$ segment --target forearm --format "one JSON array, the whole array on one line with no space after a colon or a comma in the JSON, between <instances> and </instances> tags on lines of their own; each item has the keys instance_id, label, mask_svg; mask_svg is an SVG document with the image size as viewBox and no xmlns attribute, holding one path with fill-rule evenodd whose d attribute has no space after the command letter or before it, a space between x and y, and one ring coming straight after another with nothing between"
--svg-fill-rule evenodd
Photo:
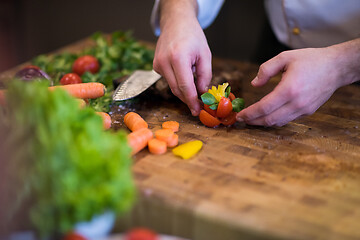
<instances>
[{"instance_id":1,"label":"forearm","mask_svg":"<svg viewBox=\"0 0 360 240\"><path fill-rule=\"evenodd\" d=\"M166 28L172 26L170 25L175 24L179 21L183 21L185 19L189 20L189 18L197 21L197 16L198 8L197 1L195 0L161 0L160 3L160 27L161 31Z\"/></svg>"}]
</instances>

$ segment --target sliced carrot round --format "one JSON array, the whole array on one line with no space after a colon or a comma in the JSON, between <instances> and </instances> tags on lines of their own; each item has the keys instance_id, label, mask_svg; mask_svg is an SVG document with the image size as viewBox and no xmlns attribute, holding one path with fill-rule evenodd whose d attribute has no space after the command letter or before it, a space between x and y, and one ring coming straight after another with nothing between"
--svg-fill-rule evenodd
<instances>
[{"instance_id":1,"label":"sliced carrot round","mask_svg":"<svg viewBox=\"0 0 360 240\"><path fill-rule=\"evenodd\" d=\"M175 121L167 121L162 123L162 128L165 129L170 129L174 132L177 132L179 129L179 122Z\"/></svg>"},{"instance_id":2,"label":"sliced carrot round","mask_svg":"<svg viewBox=\"0 0 360 240\"><path fill-rule=\"evenodd\" d=\"M167 146L170 147L174 147L178 145L178 135L176 134L174 134L171 139L167 142Z\"/></svg>"},{"instance_id":3,"label":"sliced carrot round","mask_svg":"<svg viewBox=\"0 0 360 240\"><path fill-rule=\"evenodd\" d=\"M150 153L158 155L163 154L167 151L167 146L166 142L160 140L155 138L149 140L148 144L148 148Z\"/></svg>"},{"instance_id":4,"label":"sliced carrot round","mask_svg":"<svg viewBox=\"0 0 360 240\"><path fill-rule=\"evenodd\" d=\"M155 131L155 137L160 140L166 142L170 141L172 137L174 134L174 132L172 130L168 129L160 129Z\"/></svg>"}]
</instances>

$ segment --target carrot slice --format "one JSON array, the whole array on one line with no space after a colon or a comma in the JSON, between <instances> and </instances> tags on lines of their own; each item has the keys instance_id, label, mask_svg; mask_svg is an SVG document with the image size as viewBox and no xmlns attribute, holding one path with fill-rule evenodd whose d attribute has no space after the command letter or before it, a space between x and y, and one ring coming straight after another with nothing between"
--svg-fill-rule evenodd
<instances>
[{"instance_id":1,"label":"carrot slice","mask_svg":"<svg viewBox=\"0 0 360 240\"><path fill-rule=\"evenodd\" d=\"M136 154L148 145L148 141L153 138L153 134L151 130L147 128L143 128L136 131L130 133L127 137L129 145L132 149L132 155Z\"/></svg>"},{"instance_id":2,"label":"carrot slice","mask_svg":"<svg viewBox=\"0 0 360 240\"><path fill-rule=\"evenodd\" d=\"M124 122L127 127L132 131L135 131L144 128L148 128L148 125L146 121L138 114L134 112L128 112L124 117Z\"/></svg>"},{"instance_id":3,"label":"carrot slice","mask_svg":"<svg viewBox=\"0 0 360 240\"><path fill-rule=\"evenodd\" d=\"M57 88L63 89L73 96L73 97L85 99L92 99L102 97L105 93L105 87L103 84L96 82L92 82L88 83L82 83L76 84L62 85L49 87L50 90L59 89Z\"/></svg>"},{"instance_id":4,"label":"carrot slice","mask_svg":"<svg viewBox=\"0 0 360 240\"><path fill-rule=\"evenodd\" d=\"M104 112L97 112L95 113L102 117L103 121L103 123L104 129L108 129L112 127L111 126L112 123L110 115Z\"/></svg>"},{"instance_id":5,"label":"carrot slice","mask_svg":"<svg viewBox=\"0 0 360 240\"><path fill-rule=\"evenodd\" d=\"M167 146L170 147L174 147L178 145L178 135L176 134L174 134L171 139L167 142Z\"/></svg>"},{"instance_id":6,"label":"carrot slice","mask_svg":"<svg viewBox=\"0 0 360 240\"><path fill-rule=\"evenodd\" d=\"M158 139L167 143L171 140L174 134L174 132L172 130L168 129L160 129L156 131L155 132L155 137Z\"/></svg>"},{"instance_id":7,"label":"carrot slice","mask_svg":"<svg viewBox=\"0 0 360 240\"><path fill-rule=\"evenodd\" d=\"M163 154L165 153L167 149L167 145L166 142L159 140L155 138L154 138L150 140L149 140L148 144L148 148L150 153L158 155Z\"/></svg>"},{"instance_id":8,"label":"carrot slice","mask_svg":"<svg viewBox=\"0 0 360 240\"><path fill-rule=\"evenodd\" d=\"M179 129L179 122L175 121L167 121L162 123L162 128L165 129L170 129L174 132L177 132Z\"/></svg>"}]
</instances>

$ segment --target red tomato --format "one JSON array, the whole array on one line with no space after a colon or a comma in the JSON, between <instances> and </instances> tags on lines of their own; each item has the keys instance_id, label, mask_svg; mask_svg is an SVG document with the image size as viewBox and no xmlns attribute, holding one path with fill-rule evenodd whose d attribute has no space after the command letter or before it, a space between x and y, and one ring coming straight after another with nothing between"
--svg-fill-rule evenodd
<instances>
[{"instance_id":1,"label":"red tomato","mask_svg":"<svg viewBox=\"0 0 360 240\"><path fill-rule=\"evenodd\" d=\"M232 113L232 104L229 98L222 97L219 102L216 115L220 118L224 118L230 114L231 111Z\"/></svg>"},{"instance_id":2,"label":"red tomato","mask_svg":"<svg viewBox=\"0 0 360 240\"><path fill-rule=\"evenodd\" d=\"M64 238L62 239L65 240L88 240L85 237L79 234L74 232L69 232L71 233L66 234Z\"/></svg>"},{"instance_id":3,"label":"red tomato","mask_svg":"<svg viewBox=\"0 0 360 240\"><path fill-rule=\"evenodd\" d=\"M216 110L214 110L210 109L209 105L204 104L204 110L213 116L216 117Z\"/></svg>"},{"instance_id":4,"label":"red tomato","mask_svg":"<svg viewBox=\"0 0 360 240\"><path fill-rule=\"evenodd\" d=\"M230 101L232 101L236 98L234 94L232 93L230 93L229 96Z\"/></svg>"},{"instance_id":5,"label":"red tomato","mask_svg":"<svg viewBox=\"0 0 360 240\"><path fill-rule=\"evenodd\" d=\"M157 240L158 238L157 234L151 230L144 228L135 228L131 230L126 234L126 240Z\"/></svg>"},{"instance_id":6,"label":"red tomato","mask_svg":"<svg viewBox=\"0 0 360 240\"><path fill-rule=\"evenodd\" d=\"M233 125L236 121L236 114L238 113L234 112L231 112L228 116L222 119L221 118L221 123L226 126L228 126Z\"/></svg>"},{"instance_id":7,"label":"red tomato","mask_svg":"<svg viewBox=\"0 0 360 240\"><path fill-rule=\"evenodd\" d=\"M90 55L87 55L77 58L73 64L72 69L73 72L78 74L80 76L87 71L91 72L92 73L97 73L99 69L99 64L98 60L94 57Z\"/></svg>"},{"instance_id":8,"label":"red tomato","mask_svg":"<svg viewBox=\"0 0 360 240\"><path fill-rule=\"evenodd\" d=\"M200 121L206 126L209 127L215 127L219 125L221 123L220 120L210 114L204 110L201 110L199 116Z\"/></svg>"},{"instance_id":9,"label":"red tomato","mask_svg":"<svg viewBox=\"0 0 360 240\"><path fill-rule=\"evenodd\" d=\"M62 85L75 84L82 83L82 81L80 77L75 73L70 73L66 74L61 78L60 83Z\"/></svg>"}]
</instances>

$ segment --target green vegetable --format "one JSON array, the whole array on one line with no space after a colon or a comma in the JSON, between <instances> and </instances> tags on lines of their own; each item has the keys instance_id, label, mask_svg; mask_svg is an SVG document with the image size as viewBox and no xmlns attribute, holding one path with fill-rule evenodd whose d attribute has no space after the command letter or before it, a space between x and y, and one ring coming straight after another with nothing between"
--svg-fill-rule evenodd
<instances>
[{"instance_id":1,"label":"green vegetable","mask_svg":"<svg viewBox=\"0 0 360 240\"><path fill-rule=\"evenodd\" d=\"M64 53L46 56L47 55L40 55L31 62L46 71L53 79L55 85L59 84L60 79L64 74L72 71L72 63L80 56L87 55L91 55L97 58L100 64L99 72L94 74L87 72L81 76L83 82L99 82L105 85L109 93L113 92L113 80L121 77L125 75L130 75L133 71L138 69L151 70L154 55L154 51L141 44L132 37L130 32L125 32L117 31L111 34L110 41L100 32L93 34L92 38L95 42L95 46L88 48L77 54ZM94 107L99 111L107 112L110 108L111 98L111 94L106 94L106 97L90 102L90 106ZM103 108L99 108L99 106L103 106Z\"/></svg>"},{"instance_id":2,"label":"green vegetable","mask_svg":"<svg viewBox=\"0 0 360 240\"><path fill-rule=\"evenodd\" d=\"M76 100L62 90L48 91L46 84L39 82L24 83L15 80L10 82L7 94L8 105L0 108L0 134L1 132L0 150L6 150L6 160L2 161L2 168L6 170L2 178L6 185L0 184L0 189L8 194L6 213L2 213L10 223L12 217L19 211L23 212L22 205L26 202L31 204L29 213L31 221L42 237L48 237L55 233L64 233L72 229L75 223L89 220L95 215L101 214L107 210L113 211L118 214L128 210L132 205L134 198L134 185L131 172L131 150L127 143L126 133L122 131L116 132L104 131L101 117L97 115L93 109L89 108L80 109Z\"/></svg>"},{"instance_id":3,"label":"green vegetable","mask_svg":"<svg viewBox=\"0 0 360 240\"><path fill-rule=\"evenodd\" d=\"M231 93L231 88L232 87L228 86L225 91L225 97L228 98L230 93Z\"/></svg>"},{"instance_id":4,"label":"green vegetable","mask_svg":"<svg viewBox=\"0 0 360 240\"><path fill-rule=\"evenodd\" d=\"M215 103L209 106L209 108L213 110L217 110L218 107L218 103Z\"/></svg>"},{"instance_id":5,"label":"green vegetable","mask_svg":"<svg viewBox=\"0 0 360 240\"><path fill-rule=\"evenodd\" d=\"M232 102L233 111L236 112L240 112L243 108L244 110L245 103L244 105L244 100L241 98L235 98Z\"/></svg>"},{"instance_id":6,"label":"green vegetable","mask_svg":"<svg viewBox=\"0 0 360 240\"><path fill-rule=\"evenodd\" d=\"M203 94L202 93L201 98L204 104L209 105L217 104L216 103L216 99L211 93L207 92Z\"/></svg>"}]
</instances>

